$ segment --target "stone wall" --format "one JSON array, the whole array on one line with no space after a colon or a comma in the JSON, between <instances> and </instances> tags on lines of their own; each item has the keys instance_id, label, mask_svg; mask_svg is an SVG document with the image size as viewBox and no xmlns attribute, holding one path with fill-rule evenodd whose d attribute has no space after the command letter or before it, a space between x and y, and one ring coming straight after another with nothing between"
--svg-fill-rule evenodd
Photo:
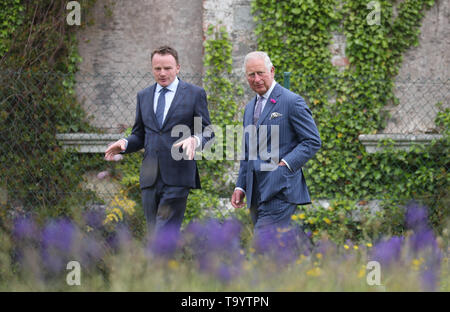
<instances>
[{"instance_id":1,"label":"stone wall","mask_svg":"<svg viewBox=\"0 0 450 312\"><path fill-rule=\"evenodd\" d=\"M450 0L436 0L435 5L427 12L420 29L419 45L410 49L405 53L400 71L395 84L395 93L400 101L399 105L390 107L391 117L383 133L436 133L434 122L438 110L434 104L441 101L444 107L450 107Z\"/></svg>"},{"instance_id":2,"label":"stone wall","mask_svg":"<svg viewBox=\"0 0 450 312\"><path fill-rule=\"evenodd\" d=\"M150 70L149 54L151 50L163 44L173 45L179 52L182 78L197 84L201 84L203 52L203 43L206 38L206 31L209 25L224 25L228 31L233 44L233 71L245 92L242 105L253 95L243 76L243 58L248 52L257 49L256 38L253 32L255 25L251 13L251 0L146 0L124 1L98 0L94 10L95 24L78 33L79 43L79 51L83 59L77 78L77 95L84 106L94 117L93 125L106 129L110 132L119 132L133 122L137 91L154 82ZM436 4L427 12L421 28L419 46L411 49L405 54L403 64L396 82L396 94L400 101L399 105L389 108L392 116L384 133L425 133L434 131L434 120L437 110L435 103L441 102L448 107L450 98L448 83L443 85L442 81L448 81L450 64L450 0L436 0ZM330 47L332 54L331 62L342 70L348 67L348 60L345 54L345 37L340 34L334 34Z\"/></svg>"},{"instance_id":3,"label":"stone wall","mask_svg":"<svg viewBox=\"0 0 450 312\"><path fill-rule=\"evenodd\" d=\"M129 127L133 123L135 112L137 92L154 82L151 74L150 59L150 52L157 47L167 44L173 46L179 53L181 68L181 76L194 83L201 83L203 57L202 0L141 0L125 1L97 0L93 11L94 25L89 26L78 32L79 46L79 52L83 59L77 78L77 95L87 111L94 117L93 124L110 132L120 132L122 124Z\"/></svg>"}]
</instances>

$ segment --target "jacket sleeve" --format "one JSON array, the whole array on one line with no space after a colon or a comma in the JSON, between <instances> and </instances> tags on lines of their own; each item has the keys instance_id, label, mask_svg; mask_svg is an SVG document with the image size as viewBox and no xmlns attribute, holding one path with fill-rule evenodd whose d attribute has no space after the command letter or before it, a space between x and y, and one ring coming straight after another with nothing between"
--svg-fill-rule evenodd
<instances>
[{"instance_id":1,"label":"jacket sleeve","mask_svg":"<svg viewBox=\"0 0 450 312\"><path fill-rule=\"evenodd\" d=\"M240 165L239 172L236 184L236 187L243 189L245 192L247 189L247 184L246 186L247 181L248 161L248 150L245 131L243 131L242 144L242 150L243 156L241 162L240 160ZM245 109L243 120L245 120L245 117L246 111ZM244 125L244 121L243 124L243 128L245 128Z\"/></svg>"},{"instance_id":2,"label":"jacket sleeve","mask_svg":"<svg viewBox=\"0 0 450 312\"><path fill-rule=\"evenodd\" d=\"M289 165L294 172L300 170L302 166L304 166L308 160L312 158L321 146L321 141L319 133L310 110L301 96L295 97L294 102L289 105L289 120L295 131L298 143L293 150L283 157L283 158Z\"/></svg>"},{"instance_id":3,"label":"jacket sleeve","mask_svg":"<svg viewBox=\"0 0 450 312\"><path fill-rule=\"evenodd\" d=\"M200 141L201 145L201 149L203 149L206 143L214 138L214 133L212 127L208 127L211 125L210 117L207 105L207 98L205 90L201 89L197 96L194 113L194 117L200 117L201 123L202 123L201 127L202 131L201 133L194 133L194 135L198 137Z\"/></svg>"},{"instance_id":4,"label":"jacket sleeve","mask_svg":"<svg viewBox=\"0 0 450 312\"><path fill-rule=\"evenodd\" d=\"M145 131L142 119L142 116L140 106L140 97L138 93L137 98L136 115L134 124L133 126L131 135L126 138L128 142L127 147L124 153L130 153L138 151L144 147L145 139Z\"/></svg>"}]
</instances>

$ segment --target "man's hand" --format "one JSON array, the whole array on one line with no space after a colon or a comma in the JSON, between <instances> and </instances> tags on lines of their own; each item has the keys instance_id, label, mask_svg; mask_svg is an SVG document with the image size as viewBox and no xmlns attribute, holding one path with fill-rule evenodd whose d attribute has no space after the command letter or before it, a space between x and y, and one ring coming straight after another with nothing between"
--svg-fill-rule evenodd
<instances>
[{"instance_id":1,"label":"man's hand","mask_svg":"<svg viewBox=\"0 0 450 312\"><path fill-rule=\"evenodd\" d=\"M177 147L182 146L182 150L186 152L187 155L189 160L195 159L194 158L195 154L195 150L197 143L197 141L195 137L190 137L172 146Z\"/></svg>"},{"instance_id":2,"label":"man's hand","mask_svg":"<svg viewBox=\"0 0 450 312\"><path fill-rule=\"evenodd\" d=\"M114 160L114 156L125 150L125 144L126 144L125 140L120 139L120 140L117 141L109 146L105 152L105 160L109 161L113 161Z\"/></svg>"},{"instance_id":3,"label":"man's hand","mask_svg":"<svg viewBox=\"0 0 450 312\"><path fill-rule=\"evenodd\" d=\"M244 192L238 189L237 189L232 193L231 203L234 208L241 208L245 206L244 200L245 194Z\"/></svg>"},{"instance_id":4,"label":"man's hand","mask_svg":"<svg viewBox=\"0 0 450 312\"><path fill-rule=\"evenodd\" d=\"M278 164L278 166L286 166L286 164L282 161L281 160Z\"/></svg>"}]
</instances>

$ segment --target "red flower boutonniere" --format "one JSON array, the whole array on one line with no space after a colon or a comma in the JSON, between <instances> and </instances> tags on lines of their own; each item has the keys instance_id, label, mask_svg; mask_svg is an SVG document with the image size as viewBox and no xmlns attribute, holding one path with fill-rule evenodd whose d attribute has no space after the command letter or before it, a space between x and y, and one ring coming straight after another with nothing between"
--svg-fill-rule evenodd
<instances>
[{"instance_id":1,"label":"red flower boutonniere","mask_svg":"<svg viewBox=\"0 0 450 312\"><path fill-rule=\"evenodd\" d=\"M276 102L276 100L274 99L270 99L270 100L274 105Z\"/></svg>"}]
</instances>

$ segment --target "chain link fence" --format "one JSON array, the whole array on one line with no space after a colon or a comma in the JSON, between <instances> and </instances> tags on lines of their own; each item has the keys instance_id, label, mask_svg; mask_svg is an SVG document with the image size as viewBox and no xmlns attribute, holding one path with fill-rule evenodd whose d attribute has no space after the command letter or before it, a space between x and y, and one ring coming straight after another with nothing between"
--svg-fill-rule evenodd
<instances>
[{"instance_id":1,"label":"chain link fence","mask_svg":"<svg viewBox=\"0 0 450 312\"><path fill-rule=\"evenodd\" d=\"M81 197L92 205L100 203L106 204L124 187L121 183L120 163L107 163L102 159L108 144L124 136L124 132L134 124L137 92L154 83L151 73L123 73L91 74L78 72L73 76L55 72L2 72L0 79L0 122L1 140L0 173L0 204L13 210L31 210L35 208L67 205ZM361 167L361 157L382 152L387 139L397 149L409 151L412 143L427 146L448 137L448 111L450 107L450 79L420 79L414 80L395 81L394 93L398 103L385 105L377 114L384 120L384 127L373 133L362 133L351 140L356 149L367 153L346 161L357 162ZM438 180L444 190L448 190L448 144L437 144L433 150L439 162L437 171L429 174L440 174L439 179L433 176L428 181ZM422 168L406 161L392 169L399 175L415 177L414 173ZM310 180L315 173L314 166L308 165L307 177L313 198L323 197L326 192L314 185L316 180ZM276 80L281 84L295 89L298 84L299 76L279 75ZM324 109L313 102L307 94L302 94L307 100L316 120L326 120L321 115ZM330 93L328 105L338 111L342 101L352 102L351 98L342 100ZM201 75L180 74L180 78L189 82L200 83ZM244 84L245 91L239 104L243 107L252 95L251 90ZM344 188L353 177L349 171L349 178L339 177L335 182ZM426 153L428 161L435 162L426 150L414 154ZM324 150L332 149L326 145L328 137L324 135ZM324 122L318 122L319 131L322 135ZM379 194L368 193L367 198L376 198ZM364 180L364 183L383 183L379 181ZM230 77L235 80L245 83L241 77ZM232 182L237 172L230 172ZM211 115L215 114L214 107L209 107ZM335 125L338 136L340 132L339 125ZM326 160L312 160L326 164ZM377 156L381 163L384 156ZM441 124L435 123L440 118Z\"/></svg>"}]
</instances>

